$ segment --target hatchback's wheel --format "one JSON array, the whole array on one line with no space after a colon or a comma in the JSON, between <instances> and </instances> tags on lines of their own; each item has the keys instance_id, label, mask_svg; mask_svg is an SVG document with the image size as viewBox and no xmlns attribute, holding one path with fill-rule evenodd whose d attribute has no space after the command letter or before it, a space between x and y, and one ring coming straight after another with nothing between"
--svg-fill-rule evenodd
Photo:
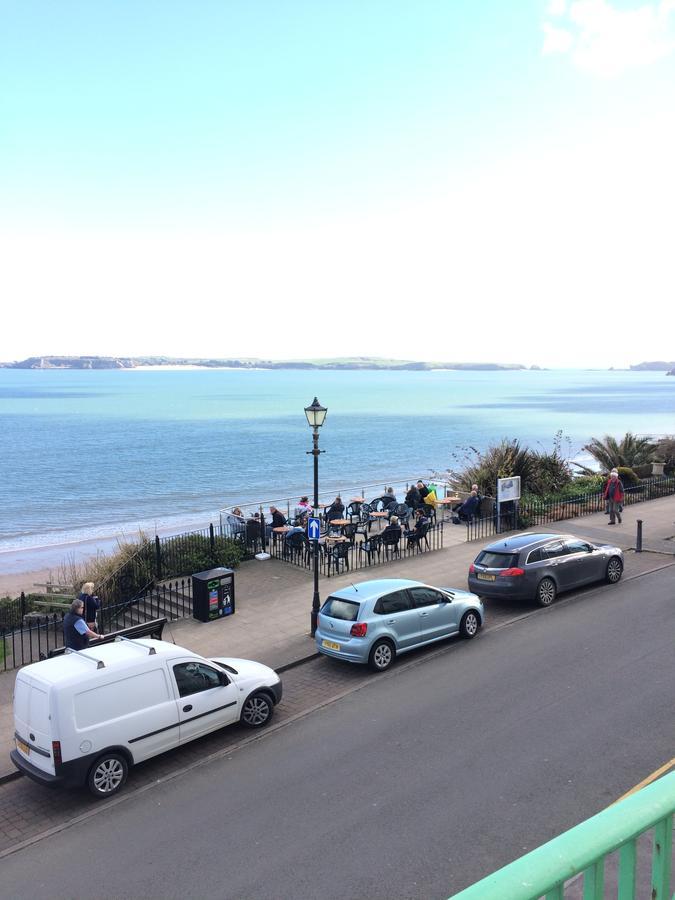
<instances>
[{"instance_id":1,"label":"hatchback's wheel","mask_svg":"<svg viewBox=\"0 0 675 900\"><path fill-rule=\"evenodd\" d=\"M606 579L608 583L615 584L621 579L623 571L623 564L620 558L616 557L612 557L608 562L606 572Z\"/></svg>"},{"instance_id":2,"label":"hatchback's wheel","mask_svg":"<svg viewBox=\"0 0 675 900\"><path fill-rule=\"evenodd\" d=\"M372 670L379 672L383 672L391 666L395 658L395 650L393 646L389 641L382 640L375 643L371 649L369 656L369 665Z\"/></svg>"},{"instance_id":3,"label":"hatchback's wheel","mask_svg":"<svg viewBox=\"0 0 675 900\"><path fill-rule=\"evenodd\" d=\"M260 692L252 695L246 700L243 706L240 719L242 725L251 728L256 728L264 726L270 721L273 713L273 704L269 696L265 692Z\"/></svg>"},{"instance_id":4,"label":"hatchback's wheel","mask_svg":"<svg viewBox=\"0 0 675 900\"><path fill-rule=\"evenodd\" d=\"M113 796L123 787L128 775L128 764L123 755L111 753L100 757L93 765L89 773L87 782L88 788L94 797L101 799Z\"/></svg>"},{"instance_id":5,"label":"hatchback's wheel","mask_svg":"<svg viewBox=\"0 0 675 900\"><path fill-rule=\"evenodd\" d=\"M467 611L463 616L461 620L459 630L462 637L466 639L471 639L476 635L480 627L480 623L478 615L472 611Z\"/></svg>"},{"instance_id":6,"label":"hatchback's wheel","mask_svg":"<svg viewBox=\"0 0 675 900\"><path fill-rule=\"evenodd\" d=\"M546 607L551 605L555 599L556 595L556 586L554 582L551 578L546 577L542 579L538 586L537 590L536 599L540 605Z\"/></svg>"}]
</instances>

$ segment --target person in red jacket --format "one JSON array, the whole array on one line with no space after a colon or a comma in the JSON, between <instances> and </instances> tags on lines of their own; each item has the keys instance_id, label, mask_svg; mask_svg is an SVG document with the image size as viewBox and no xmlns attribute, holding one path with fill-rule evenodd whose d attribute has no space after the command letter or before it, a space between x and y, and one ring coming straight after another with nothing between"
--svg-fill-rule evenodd
<instances>
[{"instance_id":1,"label":"person in red jacket","mask_svg":"<svg viewBox=\"0 0 675 900\"><path fill-rule=\"evenodd\" d=\"M616 524L615 517L618 518L619 525L622 522L621 511L624 498L624 491L619 477L618 472L612 471L605 486L604 495L607 502L607 506L610 518L609 522L610 526Z\"/></svg>"}]
</instances>

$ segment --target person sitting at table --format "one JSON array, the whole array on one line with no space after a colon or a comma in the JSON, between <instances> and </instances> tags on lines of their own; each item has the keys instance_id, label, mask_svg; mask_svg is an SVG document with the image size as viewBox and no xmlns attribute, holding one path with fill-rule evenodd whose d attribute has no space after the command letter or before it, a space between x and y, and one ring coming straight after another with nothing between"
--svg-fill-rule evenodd
<instances>
[{"instance_id":1,"label":"person sitting at table","mask_svg":"<svg viewBox=\"0 0 675 900\"><path fill-rule=\"evenodd\" d=\"M287 521L285 516L274 506L270 506L271 522L271 528L283 527L287 525Z\"/></svg>"},{"instance_id":2,"label":"person sitting at table","mask_svg":"<svg viewBox=\"0 0 675 900\"><path fill-rule=\"evenodd\" d=\"M294 510L294 515L297 521L298 520L307 515L312 513L312 507L309 503L308 496L302 496Z\"/></svg>"},{"instance_id":3,"label":"person sitting at table","mask_svg":"<svg viewBox=\"0 0 675 900\"><path fill-rule=\"evenodd\" d=\"M480 494L479 489L477 484L471 484L471 492L475 491L480 503L484 497ZM463 501L459 501L461 502L452 507L453 512L457 512L462 505Z\"/></svg>"},{"instance_id":4,"label":"person sitting at table","mask_svg":"<svg viewBox=\"0 0 675 900\"><path fill-rule=\"evenodd\" d=\"M456 511L456 515L452 517L455 524L463 522L471 522L478 512L480 505L480 499L477 490L472 490L468 497L459 507Z\"/></svg>"},{"instance_id":5,"label":"person sitting at table","mask_svg":"<svg viewBox=\"0 0 675 900\"><path fill-rule=\"evenodd\" d=\"M345 508L340 496L338 495L330 506L326 509L325 514L326 521L329 522L335 519L343 519L344 517Z\"/></svg>"},{"instance_id":6,"label":"person sitting at table","mask_svg":"<svg viewBox=\"0 0 675 900\"><path fill-rule=\"evenodd\" d=\"M402 531L401 527L399 523L399 517L393 514L390 518L389 524L385 527L381 533L384 539L384 535L395 535L399 538L401 537ZM386 544L386 538L385 541Z\"/></svg>"},{"instance_id":7,"label":"person sitting at table","mask_svg":"<svg viewBox=\"0 0 675 900\"><path fill-rule=\"evenodd\" d=\"M418 508L415 512L415 525L413 529L410 529L405 532L405 536L408 540L409 544L418 542L422 536L424 536L430 524L430 520L426 514L423 508Z\"/></svg>"},{"instance_id":8,"label":"person sitting at table","mask_svg":"<svg viewBox=\"0 0 675 900\"><path fill-rule=\"evenodd\" d=\"M421 498L420 493L416 485L412 484L405 495L405 504L414 511L421 505Z\"/></svg>"},{"instance_id":9,"label":"person sitting at table","mask_svg":"<svg viewBox=\"0 0 675 900\"><path fill-rule=\"evenodd\" d=\"M391 508L397 505L397 499L392 487L387 487L384 494L376 498L372 501L371 505L375 505L378 501L382 503L382 511L387 511Z\"/></svg>"},{"instance_id":10,"label":"person sitting at table","mask_svg":"<svg viewBox=\"0 0 675 900\"><path fill-rule=\"evenodd\" d=\"M226 522L231 536L239 535L245 532L246 528L246 522L242 510L238 507L234 507L231 512L226 517Z\"/></svg>"}]
</instances>

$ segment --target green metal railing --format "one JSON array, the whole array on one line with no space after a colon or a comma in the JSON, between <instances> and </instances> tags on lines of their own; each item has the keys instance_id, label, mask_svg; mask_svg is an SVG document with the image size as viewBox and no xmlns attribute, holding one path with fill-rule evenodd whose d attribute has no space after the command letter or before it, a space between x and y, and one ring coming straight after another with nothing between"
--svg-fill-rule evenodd
<instances>
[{"instance_id":1,"label":"green metal railing","mask_svg":"<svg viewBox=\"0 0 675 900\"><path fill-rule=\"evenodd\" d=\"M563 900L566 882L583 872L583 900L604 900L605 857L619 850L618 879L618 900L632 900L649 896L653 900L671 900L670 884L673 841L673 816L675 812L675 772L669 774L522 857L454 896L451 900L537 900L541 897L551 900ZM651 886L641 885L636 894L637 841L639 836L653 828Z\"/></svg>"}]
</instances>

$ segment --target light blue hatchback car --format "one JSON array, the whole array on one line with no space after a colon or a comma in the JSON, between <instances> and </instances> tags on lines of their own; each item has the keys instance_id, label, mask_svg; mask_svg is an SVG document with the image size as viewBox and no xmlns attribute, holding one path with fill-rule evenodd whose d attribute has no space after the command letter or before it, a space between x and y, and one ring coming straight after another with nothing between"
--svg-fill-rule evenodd
<instances>
[{"instance_id":1,"label":"light blue hatchback car","mask_svg":"<svg viewBox=\"0 0 675 900\"><path fill-rule=\"evenodd\" d=\"M319 652L329 656L355 663L366 664L379 673L389 668L397 655L456 634L472 639L484 623L484 606L477 595L461 590L433 587L416 581L404 579L382 579L367 581L341 589L329 596L319 612L315 643Z\"/></svg>"}]
</instances>

